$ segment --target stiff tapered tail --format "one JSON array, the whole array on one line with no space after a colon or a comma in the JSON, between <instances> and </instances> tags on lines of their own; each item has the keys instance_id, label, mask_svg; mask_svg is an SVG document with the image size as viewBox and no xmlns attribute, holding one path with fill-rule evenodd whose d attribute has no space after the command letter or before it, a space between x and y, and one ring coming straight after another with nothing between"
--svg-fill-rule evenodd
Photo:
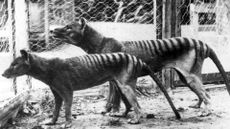
<instances>
[{"instance_id":1,"label":"stiff tapered tail","mask_svg":"<svg viewBox=\"0 0 230 129\"><path fill-rule=\"evenodd\" d=\"M176 116L177 119L181 119L181 117L179 113L175 107L167 91L161 82L154 74L150 68L150 67L146 65L147 66L145 66L147 71L152 78L156 83L161 90L164 94L167 100Z\"/></svg>"},{"instance_id":2,"label":"stiff tapered tail","mask_svg":"<svg viewBox=\"0 0 230 129\"><path fill-rule=\"evenodd\" d=\"M223 67L216 54L213 49L210 48L210 51L209 56L215 64L217 67L223 78L225 83L226 83L227 90L230 96L230 86L229 81L227 77L226 73Z\"/></svg>"}]
</instances>

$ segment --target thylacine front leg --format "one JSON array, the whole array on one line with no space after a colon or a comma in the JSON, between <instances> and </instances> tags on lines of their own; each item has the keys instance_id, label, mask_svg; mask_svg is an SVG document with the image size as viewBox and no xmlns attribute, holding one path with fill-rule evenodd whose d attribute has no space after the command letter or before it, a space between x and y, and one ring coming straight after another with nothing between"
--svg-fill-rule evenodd
<instances>
[{"instance_id":1,"label":"thylacine front leg","mask_svg":"<svg viewBox=\"0 0 230 129\"><path fill-rule=\"evenodd\" d=\"M64 97L65 114L66 122L64 124L64 128L68 128L72 126L72 117L71 110L73 98L73 91L65 91L63 98Z\"/></svg>"},{"instance_id":2,"label":"thylacine front leg","mask_svg":"<svg viewBox=\"0 0 230 129\"><path fill-rule=\"evenodd\" d=\"M48 125L52 125L56 124L56 122L58 119L59 114L61 106L62 106L63 99L62 98L54 89L50 88L54 96L55 102L55 108L54 108L52 120L44 124Z\"/></svg>"}]
</instances>

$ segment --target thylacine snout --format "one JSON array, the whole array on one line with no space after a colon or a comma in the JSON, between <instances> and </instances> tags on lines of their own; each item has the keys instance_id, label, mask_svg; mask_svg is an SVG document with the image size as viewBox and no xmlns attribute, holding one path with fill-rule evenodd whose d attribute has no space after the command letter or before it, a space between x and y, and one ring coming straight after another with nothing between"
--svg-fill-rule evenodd
<instances>
[{"instance_id":1,"label":"thylacine snout","mask_svg":"<svg viewBox=\"0 0 230 129\"><path fill-rule=\"evenodd\" d=\"M64 30L60 28L56 28L56 29L50 31L52 37L53 36L55 38L64 38Z\"/></svg>"},{"instance_id":2,"label":"thylacine snout","mask_svg":"<svg viewBox=\"0 0 230 129\"><path fill-rule=\"evenodd\" d=\"M6 78L10 78L11 77L7 74L7 70L1 75Z\"/></svg>"},{"instance_id":3,"label":"thylacine snout","mask_svg":"<svg viewBox=\"0 0 230 129\"><path fill-rule=\"evenodd\" d=\"M9 69L7 69L7 71L6 69L2 75L3 77L8 78L12 78L9 73Z\"/></svg>"}]
</instances>

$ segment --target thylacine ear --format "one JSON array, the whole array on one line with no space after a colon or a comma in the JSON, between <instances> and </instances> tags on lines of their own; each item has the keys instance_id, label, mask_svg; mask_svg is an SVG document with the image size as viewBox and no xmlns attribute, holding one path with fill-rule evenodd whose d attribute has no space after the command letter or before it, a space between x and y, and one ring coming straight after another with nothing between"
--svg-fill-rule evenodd
<instances>
[{"instance_id":1,"label":"thylacine ear","mask_svg":"<svg viewBox=\"0 0 230 129\"><path fill-rule=\"evenodd\" d=\"M22 49L21 51L20 49L21 56L26 59L28 58L28 52L26 50Z\"/></svg>"},{"instance_id":2,"label":"thylacine ear","mask_svg":"<svg viewBox=\"0 0 230 129\"><path fill-rule=\"evenodd\" d=\"M81 29L83 32L87 23L87 20L86 19L82 17L82 18L79 19L79 24L81 25Z\"/></svg>"},{"instance_id":3,"label":"thylacine ear","mask_svg":"<svg viewBox=\"0 0 230 129\"><path fill-rule=\"evenodd\" d=\"M25 62L29 64L29 62L30 58L29 60L30 56L29 58L30 55L26 50L22 49L21 51L20 49L21 56L27 61Z\"/></svg>"}]
</instances>

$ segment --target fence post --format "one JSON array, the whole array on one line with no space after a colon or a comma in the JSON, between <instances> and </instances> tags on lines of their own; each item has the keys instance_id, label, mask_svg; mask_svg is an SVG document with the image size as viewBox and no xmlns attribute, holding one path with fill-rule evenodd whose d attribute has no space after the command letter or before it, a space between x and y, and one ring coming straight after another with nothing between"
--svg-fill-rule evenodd
<instances>
[{"instance_id":1,"label":"fence post","mask_svg":"<svg viewBox=\"0 0 230 129\"><path fill-rule=\"evenodd\" d=\"M170 38L171 36L171 7L172 1L170 0L163 0L163 32L162 37L165 38Z\"/></svg>"},{"instance_id":2,"label":"fence post","mask_svg":"<svg viewBox=\"0 0 230 129\"><path fill-rule=\"evenodd\" d=\"M177 11L177 8L178 0L177 1L173 0L163 0L163 17L162 24L163 22L162 28L163 32L162 34L162 38L169 38L173 37L178 36L178 24L176 19L177 19L176 15ZM172 87L171 88L175 87L173 85L175 72L171 69L163 69L162 72L162 81L164 85L165 83L166 88Z\"/></svg>"},{"instance_id":3,"label":"fence post","mask_svg":"<svg viewBox=\"0 0 230 129\"><path fill-rule=\"evenodd\" d=\"M15 41L15 15L14 17L15 7L14 9L15 5L14 0L6 0L8 1L7 5L8 3L8 11L9 9L8 13L9 17L10 29L9 27L10 32L10 36L9 41L11 43L10 45L12 46L10 47L11 51L9 51L13 53L13 59L17 58L16 57ZM13 82L13 87L14 93L16 96L17 92L16 77L15 79L14 77Z\"/></svg>"},{"instance_id":4,"label":"fence post","mask_svg":"<svg viewBox=\"0 0 230 129\"><path fill-rule=\"evenodd\" d=\"M163 0L163 5L162 9L163 7L162 13L163 11L162 16L163 14L162 19L162 38L169 38L171 34L171 25L169 20L171 20L171 9L170 11L171 0ZM170 83L170 71L169 73L168 69L163 69L162 72L162 82L166 87L168 90Z\"/></svg>"},{"instance_id":5,"label":"fence post","mask_svg":"<svg viewBox=\"0 0 230 129\"><path fill-rule=\"evenodd\" d=\"M153 22L156 32L155 30L154 35L155 37L153 38L157 38L157 0L153 0L153 12L154 10L153 15Z\"/></svg>"},{"instance_id":6,"label":"fence post","mask_svg":"<svg viewBox=\"0 0 230 129\"><path fill-rule=\"evenodd\" d=\"M162 39L162 33L163 29L162 31L163 16L162 12L163 8L162 10L163 2L162 0L155 0L156 2L156 13L155 18L156 16L155 20L156 18L156 29L157 33L156 31L157 39Z\"/></svg>"},{"instance_id":7,"label":"fence post","mask_svg":"<svg viewBox=\"0 0 230 129\"><path fill-rule=\"evenodd\" d=\"M47 46L49 43L49 0L44 0L44 17L45 31L45 42Z\"/></svg>"},{"instance_id":8,"label":"fence post","mask_svg":"<svg viewBox=\"0 0 230 129\"><path fill-rule=\"evenodd\" d=\"M198 20L198 14L195 9L195 5L194 4L190 4L190 15L191 27L191 31L193 32L191 32L195 39L197 37L198 31L198 23L199 25Z\"/></svg>"},{"instance_id":9,"label":"fence post","mask_svg":"<svg viewBox=\"0 0 230 129\"><path fill-rule=\"evenodd\" d=\"M26 18L27 28L27 34L28 42L27 40L28 48L30 51L30 41L29 43L30 35L30 19L29 21L30 17L29 8L29 3L30 1L29 0L25 0L26 4L26 10L27 18L26 16L27 20ZM29 89L32 89L32 79L29 75L26 80L27 86L28 84Z\"/></svg>"}]
</instances>

